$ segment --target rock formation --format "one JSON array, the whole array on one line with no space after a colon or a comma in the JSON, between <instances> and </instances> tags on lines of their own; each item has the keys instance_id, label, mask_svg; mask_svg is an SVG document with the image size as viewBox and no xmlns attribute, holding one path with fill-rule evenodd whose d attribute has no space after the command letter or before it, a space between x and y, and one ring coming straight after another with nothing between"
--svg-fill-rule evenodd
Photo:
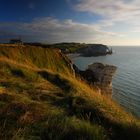
<instances>
[{"instance_id":1,"label":"rock formation","mask_svg":"<svg viewBox=\"0 0 140 140\"><path fill-rule=\"evenodd\" d=\"M100 63L95 63L93 64L88 66L88 69L92 71L95 79L97 80L93 83L96 85L100 87L102 93L106 93L111 94L112 92L112 79L115 73L117 68L115 66L109 65L105 64L107 65Z\"/></svg>"},{"instance_id":2,"label":"rock formation","mask_svg":"<svg viewBox=\"0 0 140 140\"><path fill-rule=\"evenodd\" d=\"M106 45L98 44L91 44L87 45L87 47L80 48L77 52L81 54L83 56L88 57L95 56L99 56L103 55L112 54L112 49L109 49Z\"/></svg>"},{"instance_id":3,"label":"rock formation","mask_svg":"<svg viewBox=\"0 0 140 140\"><path fill-rule=\"evenodd\" d=\"M110 94L108 95L112 94L112 79L116 71L117 67L110 65L99 63L94 63L90 65L89 65L87 70L83 71L79 71L80 74L89 84L93 84L96 87L100 89L102 94ZM78 73L78 70L76 70L77 71Z\"/></svg>"}]
</instances>

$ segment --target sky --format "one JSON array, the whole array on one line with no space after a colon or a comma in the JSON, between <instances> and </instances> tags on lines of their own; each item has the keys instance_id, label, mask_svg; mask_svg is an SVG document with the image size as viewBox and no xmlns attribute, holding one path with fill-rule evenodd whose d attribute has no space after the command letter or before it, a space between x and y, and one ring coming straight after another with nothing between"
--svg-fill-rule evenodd
<instances>
[{"instance_id":1,"label":"sky","mask_svg":"<svg viewBox=\"0 0 140 140\"><path fill-rule=\"evenodd\" d=\"M0 42L6 42L10 40L8 39L21 37L23 41L30 42L57 43L55 42L69 42L92 43L100 43L108 45L124 45L128 46L135 45L140 45L140 0L0 0Z\"/></svg>"}]
</instances>

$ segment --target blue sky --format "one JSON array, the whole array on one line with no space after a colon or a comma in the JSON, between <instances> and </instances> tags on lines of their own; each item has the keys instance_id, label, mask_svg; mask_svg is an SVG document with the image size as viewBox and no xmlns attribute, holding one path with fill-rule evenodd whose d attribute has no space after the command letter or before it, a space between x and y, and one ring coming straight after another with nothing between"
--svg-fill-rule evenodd
<instances>
[{"instance_id":1,"label":"blue sky","mask_svg":"<svg viewBox=\"0 0 140 140\"><path fill-rule=\"evenodd\" d=\"M21 36L24 41L47 42L74 42L97 43L101 43L109 45L140 45L140 0L0 0L0 42L6 42L11 38L15 38Z\"/></svg>"}]
</instances>

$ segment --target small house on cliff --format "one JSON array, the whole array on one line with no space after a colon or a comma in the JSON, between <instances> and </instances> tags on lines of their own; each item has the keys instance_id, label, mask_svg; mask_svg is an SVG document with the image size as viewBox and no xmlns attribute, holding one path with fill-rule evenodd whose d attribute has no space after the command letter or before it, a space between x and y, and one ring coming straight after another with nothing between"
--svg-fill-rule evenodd
<instances>
[{"instance_id":1,"label":"small house on cliff","mask_svg":"<svg viewBox=\"0 0 140 140\"><path fill-rule=\"evenodd\" d=\"M23 43L21 39L12 39L8 42L11 44L15 44L22 45Z\"/></svg>"}]
</instances>

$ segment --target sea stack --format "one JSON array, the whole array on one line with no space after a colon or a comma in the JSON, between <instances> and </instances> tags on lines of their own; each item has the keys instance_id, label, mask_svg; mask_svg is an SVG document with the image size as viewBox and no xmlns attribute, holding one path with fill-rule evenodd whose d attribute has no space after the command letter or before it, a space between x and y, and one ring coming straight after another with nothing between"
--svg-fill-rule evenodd
<instances>
[{"instance_id":1,"label":"sea stack","mask_svg":"<svg viewBox=\"0 0 140 140\"><path fill-rule=\"evenodd\" d=\"M117 67L115 66L110 65L101 63L94 63L90 65L88 65L88 68L84 71L79 70L75 65L74 68L74 69L76 73L80 74L80 76L90 84L91 84L99 90L99 93L108 95L112 95L112 79L115 74L115 73L117 69Z\"/></svg>"},{"instance_id":2,"label":"sea stack","mask_svg":"<svg viewBox=\"0 0 140 140\"><path fill-rule=\"evenodd\" d=\"M95 85L101 89L101 93L104 94L110 94L108 95L112 94L112 79L115 74L115 73L117 69L117 67L115 66L105 64L99 63L94 63L90 65L89 65L87 70L93 71L92 72L94 76L93 81L94 85Z\"/></svg>"}]
</instances>

